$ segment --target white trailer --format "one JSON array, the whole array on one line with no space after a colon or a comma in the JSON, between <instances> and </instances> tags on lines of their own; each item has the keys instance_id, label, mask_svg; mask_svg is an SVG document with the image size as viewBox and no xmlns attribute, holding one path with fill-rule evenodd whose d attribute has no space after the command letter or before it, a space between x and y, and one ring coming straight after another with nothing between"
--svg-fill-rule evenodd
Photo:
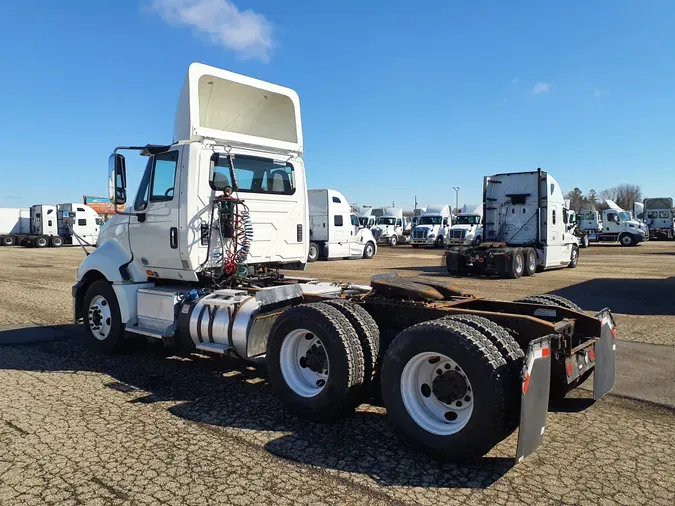
<instances>
[{"instance_id":1,"label":"white trailer","mask_svg":"<svg viewBox=\"0 0 675 506\"><path fill-rule=\"evenodd\" d=\"M21 235L30 233L30 208L0 208L0 246L11 246L17 244Z\"/></svg>"},{"instance_id":2,"label":"white trailer","mask_svg":"<svg viewBox=\"0 0 675 506\"><path fill-rule=\"evenodd\" d=\"M576 268L579 257L579 242L572 232L574 225L569 219L569 214L562 191L557 182L550 174L538 169L538 171L500 174L484 178L483 205L483 243L479 246L453 246L446 253L446 267L450 273L460 275L469 273L478 274L496 274L504 277L517 278L534 275L536 271L565 267Z\"/></svg>"},{"instance_id":3,"label":"white trailer","mask_svg":"<svg viewBox=\"0 0 675 506\"><path fill-rule=\"evenodd\" d=\"M80 263L72 292L75 321L86 324L88 344L97 351L118 351L129 336L140 336L157 343L267 365L268 380L281 405L289 412L309 420L333 420L371 398L376 365L381 363L381 394L389 419L405 442L426 453L445 459L464 459L482 456L519 426L516 463L536 449L543 437L549 397L567 393L594 372L594 399L611 391L615 380L614 323L609 309L589 317L567 300L554 297L507 302L475 298L438 279L376 275L369 286L327 282L284 275L278 268L305 268L309 246L309 216L299 98L293 90L200 64L190 65L176 114L175 142L162 146L118 146L110 159L110 195L114 205L126 203L125 151L139 151L149 157L133 206L111 218L101 232L98 247Z\"/></svg>"},{"instance_id":4,"label":"white trailer","mask_svg":"<svg viewBox=\"0 0 675 506\"><path fill-rule=\"evenodd\" d=\"M413 248L417 248L421 246L434 246L439 248L444 246L446 237L447 239L452 223L451 207L447 205L428 205L419 218L415 227L412 231L411 240Z\"/></svg>"},{"instance_id":5,"label":"white trailer","mask_svg":"<svg viewBox=\"0 0 675 506\"><path fill-rule=\"evenodd\" d=\"M376 224L371 230L378 244L387 244L391 246L395 246L399 244L409 242L410 236L406 233L409 223L407 218L403 216L403 212L401 208L384 208L381 216L377 218Z\"/></svg>"},{"instance_id":6,"label":"white trailer","mask_svg":"<svg viewBox=\"0 0 675 506\"><path fill-rule=\"evenodd\" d=\"M675 236L675 216L673 212L673 198L652 198L644 199L644 220L649 229L650 238L655 239L665 239L672 240Z\"/></svg>"},{"instance_id":7,"label":"white trailer","mask_svg":"<svg viewBox=\"0 0 675 506\"><path fill-rule=\"evenodd\" d=\"M320 258L329 259L358 259L362 258L369 259L373 257L377 250L376 242L371 231L367 228L361 227L357 216L351 212L351 207L345 196L336 190L326 189L308 190L310 238L308 261L313 262Z\"/></svg>"}]
</instances>

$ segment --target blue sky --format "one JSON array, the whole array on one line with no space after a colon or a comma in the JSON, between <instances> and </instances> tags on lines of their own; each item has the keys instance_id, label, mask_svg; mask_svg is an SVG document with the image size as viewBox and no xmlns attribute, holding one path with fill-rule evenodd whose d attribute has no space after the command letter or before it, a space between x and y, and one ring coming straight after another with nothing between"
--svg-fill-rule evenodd
<instances>
[{"instance_id":1,"label":"blue sky","mask_svg":"<svg viewBox=\"0 0 675 506\"><path fill-rule=\"evenodd\" d=\"M337 188L358 204L411 204L416 193L420 204L454 202L453 186L460 186L460 203L479 203L483 174L543 167L556 176L564 189L600 190L624 182L640 183L646 196L675 196L674 158L675 2L651 0L647 2L606 0L554 2L528 1L366 1L320 2L313 0L126 0L114 2L26 0L0 4L0 137L4 155L0 167L0 207L81 200L82 194L106 195L107 157L115 145L170 142L177 97L189 62L199 61L295 88L301 97L305 139L305 156L310 188ZM130 175L130 193L134 193L140 174Z\"/></svg>"}]
</instances>

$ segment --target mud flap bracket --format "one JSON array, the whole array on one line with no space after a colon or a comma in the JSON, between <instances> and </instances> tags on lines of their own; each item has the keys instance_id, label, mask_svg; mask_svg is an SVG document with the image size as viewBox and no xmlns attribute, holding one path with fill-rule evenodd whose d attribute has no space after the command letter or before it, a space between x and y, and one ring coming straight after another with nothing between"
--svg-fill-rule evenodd
<instances>
[{"instance_id":1,"label":"mud flap bracket","mask_svg":"<svg viewBox=\"0 0 675 506\"><path fill-rule=\"evenodd\" d=\"M616 333L614 320L609 309L604 309L594 316L602 321L601 334L600 339L594 344L595 364L593 390L593 396L594 400L598 400L612 390L615 384L616 370Z\"/></svg>"},{"instance_id":2,"label":"mud flap bracket","mask_svg":"<svg viewBox=\"0 0 675 506\"><path fill-rule=\"evenodd\" d=\"M525 357L521 377L521 411L516 456L516 464L532 453L533 453L542 441L545 429L549 400L551 369L551 335L541 337L530 342Z\"/></svg>"}]
</instances>

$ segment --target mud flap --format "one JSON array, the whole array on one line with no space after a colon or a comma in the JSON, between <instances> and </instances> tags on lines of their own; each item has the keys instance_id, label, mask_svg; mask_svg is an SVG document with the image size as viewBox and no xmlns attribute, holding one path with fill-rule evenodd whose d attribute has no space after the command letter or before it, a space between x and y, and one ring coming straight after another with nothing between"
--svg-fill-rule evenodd
<instances>
[{"instance_id":1,"label":"mud flap","mask_svg":"<svg viewBox=\"0 0 675 506\"><path fill-rule=\"evenodd\" d=\"M615 384L616 370L616 333L614 320L609 309L604 309L594 316L601 320L602 324L600 340L594 344L595 362L593 393L594 400L598 400L613 389Z\"/></svg>"},{"instance_id":2,"label":"mud flap","mask_svg":"<svg viewBox=\"0 0 675 506\"><path fill-rule=\"evenodd\" d=\"M548 408L550 387L551 367L551 350L550 346L551 336L544 336L530 342L524 361L521 376L521 409L516 458L516 464L535 451L543 439Z\"/></svg>"}]
</instances>

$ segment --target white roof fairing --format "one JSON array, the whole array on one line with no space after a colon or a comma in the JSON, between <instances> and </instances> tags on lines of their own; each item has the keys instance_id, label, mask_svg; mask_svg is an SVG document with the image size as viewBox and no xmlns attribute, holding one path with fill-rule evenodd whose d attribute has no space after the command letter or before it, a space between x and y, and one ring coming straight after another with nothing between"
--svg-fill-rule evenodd
<instances>
[{"instance_id":1,"label":"white roof fairing","mask_svg":"<svg viewBox=\"0 0 675 506\"><path fill-rule=\"evenodd\" d=\"M174 142L185 140L198 140L209 138L229 142L270 148L274 150L302 154L303 144L299 98L294 90L199 63L192 63L188 70L179 99L174 126Z\"/></svg>"}]
</instances>

